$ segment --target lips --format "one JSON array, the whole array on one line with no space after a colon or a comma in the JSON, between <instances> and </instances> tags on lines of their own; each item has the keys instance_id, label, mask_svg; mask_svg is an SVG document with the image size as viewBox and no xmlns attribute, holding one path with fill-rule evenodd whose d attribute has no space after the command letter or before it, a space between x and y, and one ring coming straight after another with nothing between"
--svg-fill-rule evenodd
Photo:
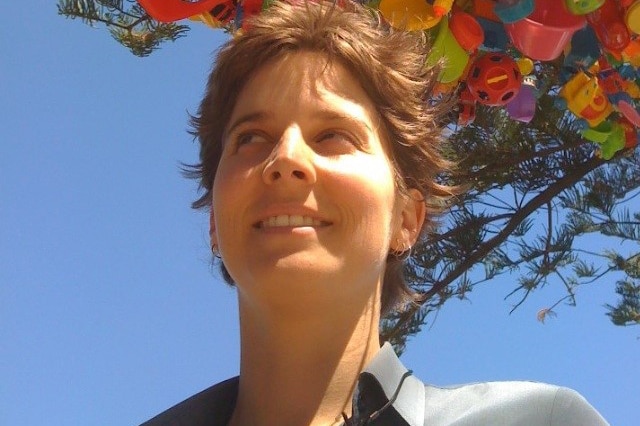
<instances>
[{"instance_id":1,"label":"lips","mask_svg":"<svg viewBox=\"0 0 640 426\"><path fill-rule=\"evenodd\" d=\"M302 215L277 215L275 216L271 216L259 222L254 225L258 228L298 227L321 227L330 225L330 223L310 216Z\"/></svg>"}]
</instances>

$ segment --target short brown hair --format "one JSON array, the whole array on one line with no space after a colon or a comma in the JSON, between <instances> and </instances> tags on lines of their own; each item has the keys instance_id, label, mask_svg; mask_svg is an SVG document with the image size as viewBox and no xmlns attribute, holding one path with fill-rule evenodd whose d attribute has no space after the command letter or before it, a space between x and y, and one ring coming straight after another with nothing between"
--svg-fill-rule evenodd
<instances>
[{"instance_id":1,"label":"short brown hair","mask_svg":"<svg viewBox=\"0 0 640 426\"><path fill-rule=\"evenodd\" d=\"M445 108L441 105L431 103L430 97L437 79L438 68L426 66L429 47L424 33L400 31L392 28L378 12L347 0L339 5L333 2L307 2L295 5L277 1L265 11L253 18L247 31L224 44L219 52L197 115L192 118L193 135L200 141L200 162L188 171L187 175L198 180L204 194L192 204L193 209L210 207L212 200L211 191L223 148L223 134L243 86L263 65L296 51L324 52L329 60L336 60L353 73L375 105L381 119L383 135L390 145L389 154L394 168L396 188L406 196L408 188L415 188L423 195L430 221L440 210L444 199L451 195L450 188L439 184L435 177L449 166L439 151L440 129L438 121ZM386 314L399 304L414 300L414 293L403 278L404 261L393 255L389 255L384 276L381 306L382 314ZM222 263L222 275L228 283L233 284L232 278Z\"/></svg>"}]
</instances>

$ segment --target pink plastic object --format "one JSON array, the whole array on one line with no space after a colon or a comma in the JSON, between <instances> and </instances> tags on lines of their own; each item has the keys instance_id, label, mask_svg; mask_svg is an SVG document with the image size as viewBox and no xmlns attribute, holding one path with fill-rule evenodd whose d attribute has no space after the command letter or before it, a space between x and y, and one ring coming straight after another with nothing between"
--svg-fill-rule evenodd
<instances>
[{"instance_id":1,"label":"pink plastic object","mask_svg":"<svg viewBox=\"0 0 640 426\"><path fill-rule=\"evenodd\" d=\"M604 4L598 9L593 12L585 15L587 20L595 32L597 37L605 48L614 53L620 53L629 44L631 39L627 26L624 21L623 13L616 0L606 0Z\"/></svg>"},{"instance_id":2,"label":"pink plastic object","mask_svg":"<svg viewBox=\"0 0 640 426\"><path fill-rule=\"evenodd\" d=\"M506 31L516 48L521 51L524 55L537 60L548 61L559 57L575 32L585 25L585 17L572 14L568 12L564 3L557 0L536 0L533 13L526 18L513 23L503 25Z\"/></svg>"},{"instance_id":3,"label":"pink plastic object","mask_svg":"<svg viewBox=\"0 0 640 426\"><path fill-rule=\"evenodd\" d=\"M211 10L220 3L224 3L224 0L203 0L192 2L186 2L182 0L138 0L138 3L155 19L162 22L173 22L206 12Z\"/></svg>"}]
</instances>

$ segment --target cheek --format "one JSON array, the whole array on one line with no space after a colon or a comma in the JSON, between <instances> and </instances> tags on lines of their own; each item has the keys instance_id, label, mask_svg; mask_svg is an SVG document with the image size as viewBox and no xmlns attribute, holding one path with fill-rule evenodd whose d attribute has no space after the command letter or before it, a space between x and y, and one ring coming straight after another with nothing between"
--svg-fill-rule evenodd
<instances>
[{"instance_id":1,"label":"cheek","mask_svg":"<svg viewBox=\"0 0 640 426\"><path fill-rule=\"evenodd\" d=\"M332 196L341 200L340 204L350 211L347 212L359 226L365 228L367 232L371 233L373 227L376 235L385 236L390 226L395 208L396 194L394 176L389 163L381 160L373 161L353 161L343 165L342 172L335 172L332 179L334 183Z\"/></svg>"}]
</instances>

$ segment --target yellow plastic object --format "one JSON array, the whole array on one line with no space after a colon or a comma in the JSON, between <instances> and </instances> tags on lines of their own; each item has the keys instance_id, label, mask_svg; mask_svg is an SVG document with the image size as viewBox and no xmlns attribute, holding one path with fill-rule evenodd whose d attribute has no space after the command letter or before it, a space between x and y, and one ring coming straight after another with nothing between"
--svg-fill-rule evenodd
<instances>
[{"instance_id":1,"label":"yellow plastic object","mask_svg":"<svg viewBox=\"0 0 640 426\"><path fill-rule=\"evenodd\" d=\"M636 0L627 10L625 16L625 22L627 26L630 30L636 34L640 34L640 0Z\"/></svg>"},{"instance_id":2,"label":"yellow plastic object","mask_svg":"<svg viewBox=\"0 0 640 426\"><path fill-rule=\"evenodd\" d=\"M590 127L595 128L601 123L613 112L613 108L599 85L596 77L590 77L585 72L580 71L564 85L559 94L566 102L568 109L577 116L587 121Z\"/></svg>"},{"instance_id":3,"label":"yellow plastic object","mask_svg":"<svg viewBox=\"0 0 640 426\"><path fill-rule=\"evenodd\" d=\"M459 44L449 28L448 19L445 15L437 28L437 36L433 42L432 49L427 59L427 64L432 65L444 58L444 66L437 80L442 83L451 83L458 80L462 75L466 67L469 60L469 55Z\"/></svg>"},{"instance_id":4,"label":"yellow plastic object","mask_svg":"<svg viewBox=\"0 0 640 426\"><path fill-rule=\"evenodd\" d=\"M189 17L189 20L203 23L211 28L216 29L222 27L222 23L216 19L209 13L205 12L200 14Z\"/></svg>"},{"instance_id":5,"label":"yellow plastic object","mask_svg":"<svg viewBox=\"0 0 640 426\"><path fill-rule=\"evenodd\" d=\"M524 57L517 60L516 63L521 74L523 75L527 75L531 74L534 68L534 64L532 60L530 58Z\"/></svg>"},{"instance_id":6,"label":"yellow plastic object","mask_svg":"<svg viewBox=\"0 0 640 426\"><path fill-rule=\"evenodd\" d=\"M433 6L424 0L380 0L379 9L382 14L390 23L395 28L412 31L424 30L432 28L438 24L441 20L443 16L437 16Z\"/></svg>"}]
</instances>

